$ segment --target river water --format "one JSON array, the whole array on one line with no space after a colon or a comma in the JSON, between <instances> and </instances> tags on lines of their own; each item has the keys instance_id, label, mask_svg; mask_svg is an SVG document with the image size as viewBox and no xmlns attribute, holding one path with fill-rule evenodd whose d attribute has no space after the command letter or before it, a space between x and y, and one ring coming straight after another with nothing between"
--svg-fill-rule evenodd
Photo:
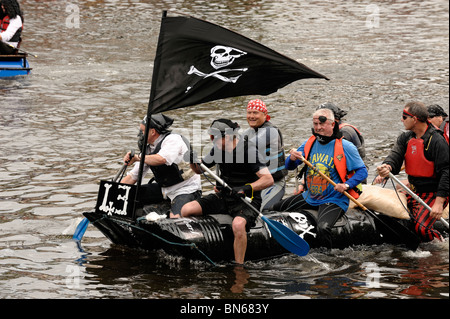
<instances>
[{"instance_id":1,"label":"river water","mask_svg":"<svg viewBox=\"0 0 450 319\"><path fill-rule=\"evenodd\" d=\"M26 17L22 49L38 56L29 58L33 73L25 78L0 81L0 298L12 299L57 298L141 298L275 299L296 298L331 299L449 299L449 242L422 244L416 252L389 245L330 250L314 249L304 258L289 255L269 261L249 262L244 270L225 265L213 267L203 262L194 262L167 256L162 252L148 253L113 246L93 225L89 227L79 247L65 231L78 222L83 212L92 210L95 205L99 180L112 178L120 168L123 154L136 146L137 125L146 112L149 96L151 75L162 10L189 14L232 29L303 63L328 77L330 81L309 79L296 82L263 99L268 106L272 121L283 131L286 149L297 146L309 136L312 111L322 102L333 101L348 112L347 121L361 128L366 139L367 162L371 181L376 167L387 154L402 128L401 109L409 100L420 100L427 104L438 103L448 112L449 56L449 5L447 0L421 1L360 1L226 0L222 1L134 0L49 1L19 0ZM196 129L205 130L214 118L226 116L246 127L245 106L250 97L237 97L167 113L176 119L174 127L192 138ZM292 192L294 181L290 175L287 193ZM200 140L196 147L204 146L207 140Z\"/></svg>"}]
</instances>

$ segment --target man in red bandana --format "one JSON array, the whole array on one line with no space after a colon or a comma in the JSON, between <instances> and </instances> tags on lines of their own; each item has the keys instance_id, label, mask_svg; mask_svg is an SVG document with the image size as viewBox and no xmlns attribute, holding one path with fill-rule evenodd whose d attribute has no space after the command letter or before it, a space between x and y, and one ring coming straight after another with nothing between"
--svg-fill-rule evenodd
<instances>
[{"instance_id":1,"label":"man in red bandana","mask_svg":"<svg viewBox=\"0 0 450 319\"><path fill-rule=\"evenodd\" d=\"M247 121L250 128L243 133L245 139L256 145L261 162L265 163L271 173L275 183L270 187L262 191L261 196L262 198L261 211L271 206L275 203L281 200L285 192L285 177L287 173L285 166L285 158L282 134L270 121L267 108L264 102L259 99L255 99L248 102L247 107Z\"/></svg>"}]
</instances>

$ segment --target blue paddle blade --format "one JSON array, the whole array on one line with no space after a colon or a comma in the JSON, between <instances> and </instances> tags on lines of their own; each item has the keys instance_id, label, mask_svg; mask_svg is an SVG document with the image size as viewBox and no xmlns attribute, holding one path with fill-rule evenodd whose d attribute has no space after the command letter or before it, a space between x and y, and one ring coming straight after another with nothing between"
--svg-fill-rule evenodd
<instances>
[{"instance_id":1,"label":"blue paddle blade","mask_svg":"<svg viewBox=\"0 0 450 319\"><path fill-rule=\"evenodd\" d=\"M274 220L271 220L261 214L261 217L267 224L271 232L273 237L277 240L277 242L287 250L299 256L303 256L307 255L310 249L309 245L306 241L293 231L281 223Z\"/></svg>"},{"instance_id":2,"label":"blue paddle blade","mask_svg":"<svg viewBox=\"0 0 450 319\"><path fill-rule=\"evenodd\" d=\"M73 239L77 241L81 241L82 237L83 237L88 225L89 225L89 220L86 218L84 218L78 225L76 229L72 238Z\"/></svg>"}]
</instances>

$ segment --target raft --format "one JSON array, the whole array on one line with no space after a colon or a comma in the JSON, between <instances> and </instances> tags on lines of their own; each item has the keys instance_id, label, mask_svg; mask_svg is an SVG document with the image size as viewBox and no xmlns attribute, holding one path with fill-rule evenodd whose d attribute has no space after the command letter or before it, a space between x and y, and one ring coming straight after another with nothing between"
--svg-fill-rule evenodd
<instances>
[{"instance_id":1,"label":"raft","mask_svg":"<svg viewBox=\"0 0 450 319\"><path fill-rule=\"evenodd\" d=\"M32 71L27 60L27 54L23 53L19 53L14 55L0 55L0 78L5 78L24 75L27 75Z\"/></svg>"},{"instance_id":2,"label":"raft","mask_svg":"<svg viewBox=\"0 0 450 319\"><path fill-rule=\"evenodd\" d=\"M206 260L216 262L234 260L233 243L232 218L226 214L214 214L206 216L170 219L165 217L171 207L169 202L145 206L133 212L130 202L136 192L134 186L105 181L101 182L96 211L82 214L114 244L148 251L163 250L168 254L196 260ZM403 220L376 213L376 218L358 208L348 209L346 214L336 223L332 230L333 248L343 248L359 245L377 245L386 243L398 245L405 243L392 233L392 229L386 228L386 221L402 224L407 230L411 227L409 220ZM285 225L304 239L313 248L322 247L316 231L317 219L317 212L309 209L292 212L268 212L263 215ZM246 260L261 260L289 254L272 236L268 227L259 217L255 226L249 230L246 256ZM159 219L151 219L147 216L163 216ZM411 232L412 236L417 237L417 246L420 241L417 236ZM437 221L435 228L441 230ZM409 247L417 248L413 242Z\"/></svg>"}]
</instances>

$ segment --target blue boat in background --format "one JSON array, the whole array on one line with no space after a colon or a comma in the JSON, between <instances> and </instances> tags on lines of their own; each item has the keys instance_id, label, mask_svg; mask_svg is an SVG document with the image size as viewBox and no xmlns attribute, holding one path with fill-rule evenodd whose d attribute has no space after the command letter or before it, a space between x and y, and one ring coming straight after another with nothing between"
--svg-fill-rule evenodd
<instances>
[{"instance_id":1,"label":"blue boat in background","mask_svg":"<svg viewBox=\"0 0 450 319\"><path fill-rule=\"evenodd\" d=\"M23 53L19 53L15 55L0 55L0 78L5 78L17 76L27 75L30 73L31 69L27 60L27 54Z\"/></svg>"}]
</instances>

